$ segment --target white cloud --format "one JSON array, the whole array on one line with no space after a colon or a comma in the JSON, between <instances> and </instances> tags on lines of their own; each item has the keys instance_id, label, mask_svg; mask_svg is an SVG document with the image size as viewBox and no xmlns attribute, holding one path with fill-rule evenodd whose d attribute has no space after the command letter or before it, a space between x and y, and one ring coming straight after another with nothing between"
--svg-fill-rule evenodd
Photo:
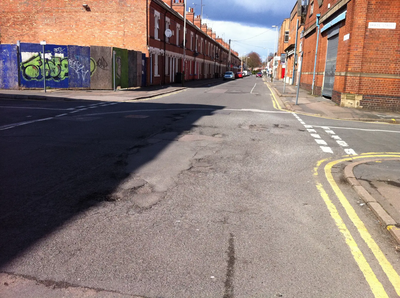
<instances>
[{"instance_id":1,"label":"white cloud","mask_svg":"<svg viewBox=\"0 0 400 298\"><path fill-rule=\"evenodd\" d=\"M253 27L234 22L220 21L205 19L204 21L216 34L218 36L223 38L225 42L229 43L229 39L231 39L231 45L233 50L239 53L241 57L253 51L259 54L263 59L263 56L267 57L269 53L275 51L277 40L277 34L274 28L258 27Z\"/></svg>"}]
</instances>

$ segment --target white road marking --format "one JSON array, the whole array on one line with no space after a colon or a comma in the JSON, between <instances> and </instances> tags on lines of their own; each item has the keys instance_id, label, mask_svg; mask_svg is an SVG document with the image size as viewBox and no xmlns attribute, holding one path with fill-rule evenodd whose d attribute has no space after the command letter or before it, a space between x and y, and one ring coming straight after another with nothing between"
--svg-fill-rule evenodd
<instances>
[{"instance_id":1,"label":"white road marking","mask_svg":"<svg viewBox=\"0 0 400 298\"><path fill-rule=\"evenodd\" d=\"M329 127L335 129L352 130L360 131L375 132L384 132L395 133L399 133L400 135L400 131L390 130L371 129L369 129L353 128L349 127ZM316 127L320 127L324 129L324 127L320 126L314 126Z\"/></svg>"},{"instance_id":2,"label":"white road marking","mask_svg":"<svg viewBox=\"0 0 400 298\"><path fill-rule=\"evenodd\" d=\"M343 150L347 153L345 154L352 155L359 155L352 149L345 149Z\"/></svg>"},{"instance_id":3,"label":"white road marking","mask_svg":"<svg viewBox=\"0 0 400 298\"><path fill-rule=\"evenodd\" d=\"M316 139L314 140L318 143L316 144L323 145L327 146L327 144L324 140L320 139Z\"/></svg>"},{"instance_id":4,"label":"white road marking","mask_svg":"<svg viewBox=\"0 0 400 298\"><path fill-rule=\"evenodd\" d=\"M321 138L319 134L311 134L312 137L319 139Z\"/></svg>"},{"instance_id":5,"label":"white road marking","mask_svg":"<svg viewBox=\"0 0 400 298\"><path fill-rule=\"evenodd\" d=\"M68 109L64 109L50 108L34 107L24 107L8 106L0 106L0 108L18 109L24 109L41 110L48 110L61 111L70 110Z\"/></svg>"},{"instance_id":6,"label":"white road marking","mask_svg":"<svg viewBox=\"0 0 400 298\"><path fill-rule=\"evenodd\" d=\"M65 114L61 114L54 116L54 118L61 117L68 115L67 113L63 113Z\"/></svg>"},{"instance_id":7,"label":"white road marking","mask_svg":"<svg viewBox=\"0 0 400 298\"><path fill-rule=\"evenodd\" d=\"M29 121L23 122L7 125L0 127L0 130L7 130L12 128L21 126L38 122L47 121L55 118L53 117L49 117L47 118L40 119Z\"/></svg>"},{"instance_id":8,"label":"white road marking","mask_svg":"<svg viewBox=\"0 0 400 298\"><path fill-rule=\"evenodd\" d=\"M256 86L256 82L252 89L250 93L251 95L253 91Z\"/></svg>"},{"instance_id":9,"label":"white road marking","mask_svg":"<svg viewBox=\"0 0 400 298\"><path fill-rule=\"evenodd\" d=\"M331 148L329 147L324 146L320 146L320 148L321 148L323 152L328 153L332 153L333 155L333 152Z\"/></svg>"},{"instance_id":10,"label":"white road marking","mask_svg":"<svg viewBox=\"0 0 400 298\"><path fill-rule=\"evenodd\" d=\"M337 140L337 142L340 146L344 147L348 147L348 145L345 141L339 140Z\"/></svg>"},{"instance_id":11,"label":"white road marking","mask_svg":"<svg viewBox=\"0 0 400 298\"><path fill-rule=\"evenodd\" d=\"M321 137L314 128L315 127L319 127L323 129L327 134L331 136L332 139L336 140L337 144L342 147L348 147L349 145L338 136L335 133L331 128L332 127L324 126L318 126L306 125L302 119L297 115L293 114L299 121L307 130L314 139L315 140L317 144L322 145L320 147L323 152L333 154L333 150L329 147L326 141L321 138ZM352 149L350 148L343 148L347 155L356 155L358 154Z\"/></svg>"},{"instance_id":12,"label":"white road marking","mask_svg":"<svg viewBox=\"0 0 400 298\"><path fill-rule=\"evenodd\" d=\"M70 111L70 112L57 115L53 117L51 117L40 119L29 121L27 121L16 123L0 126L0 131L10 129L21 126L49 120L66 116L70 114L73 114L78 112L85 111L91 108L97 108L101 106L109 106L114 105L119 103L115 102L112 102L110 103L105 103L107 104L99 103L94 104L87 106L78 106L74 108L60 109L45 108L31 107L13 107L5 106L7 108L33 109L44 110L66 111Z\"/></svg>"}]
</instances>

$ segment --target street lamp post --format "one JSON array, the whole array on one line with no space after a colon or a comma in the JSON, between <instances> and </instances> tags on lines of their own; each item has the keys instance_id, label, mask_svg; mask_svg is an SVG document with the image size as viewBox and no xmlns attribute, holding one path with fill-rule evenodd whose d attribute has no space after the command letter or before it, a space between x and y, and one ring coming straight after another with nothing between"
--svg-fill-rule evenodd
<instances>
[{"instance_id":1,"label":"street lamp post","mask_svg":"<svg viewBox=\"0 0 400 298\"><path fill-rule=\"evenodd\" d=\"M271 27L276 29L277 36L276 45L276 49L274 57L273 66L273 77L277 76L276 75L276 70L275 63L276 59L275 58L278 53L277 54L278 48L278 42L279 38L278 33L278 26L276 25L271 25L273 26Z\"/></svg>"},{"instance_id":2,"label":"street lamp post","mask_svg":"<svg viewBox=\"0 0 400 298\"><path fill-rule=\"evenodd\" d=\"M45 49L46 41L44 40L42 41L40 41L40 45L42 45L43 58L42 61L43 70L42 74L44 83L44 91L46 94L46 81L45 64Z\"/></svg>"}]
</instances>

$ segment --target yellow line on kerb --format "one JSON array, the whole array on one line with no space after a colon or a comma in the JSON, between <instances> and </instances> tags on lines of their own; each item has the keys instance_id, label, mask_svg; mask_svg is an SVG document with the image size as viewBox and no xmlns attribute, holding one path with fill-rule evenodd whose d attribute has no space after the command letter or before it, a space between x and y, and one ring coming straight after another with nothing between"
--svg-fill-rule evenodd
<instances>
[{"instance_id":1,"label":"yellow line on kerb","mask_svg":"<svg viewBox=\"0 0 400 298\"><path fill-rule=\"evenodd\" d=\"M273 107L277 110L279 110L283 111L283 110L279 104L279 103L275 97L275 96L273 92L270 87L269 87L267 83L265 83L270 91L272 96Z\"/></svg>"},{"instance_id":2,"label":"yellow line on kerb","mask_svg":"<svg viewBox=\"0 0 400 298\"><path fill-rule=\"evenodd\" d=\"M331 171L333 166L342 162L356 159L367 158L378 158L399 157L400 153L384 154L386 153L374 154L369 153L361 156L354 156L335 161L329 162L324 169L325 174L328 181L346 212L349 217L365 242L371 250L385 273L395 289L396 293L400 296L400 277L394 269L372 237L361 220L358 216L355 211L334 180ZM372 291L376 297L387 297L387 294L368 263L345 225L336 208L323 188L321 184L317 181L317 187L327 206L337 226L344 236L354 258L359 266L371 288ZM318 170L323 161L318 163L314 171L314 176L318 177Z\"/></svg>"},{"instance_id":3,"label":"yellow line on kerb","mask_svg":"<svg viewBox=\"0 0 400 298\"><path fill-rule=\"evenodd\" d=\"M346 226L337 209L330 199L328 195L319 181L316 186L328 209L330 214L339 230L345 238L345 241L349 248L353 257L358 265L365 278L369 285L375 297L389 297L386 292L382 285L377 278L358 246L347 227ZM316 167L314 175L317 176L318 174L318 167Z\"/></svg>"}]
</instances>

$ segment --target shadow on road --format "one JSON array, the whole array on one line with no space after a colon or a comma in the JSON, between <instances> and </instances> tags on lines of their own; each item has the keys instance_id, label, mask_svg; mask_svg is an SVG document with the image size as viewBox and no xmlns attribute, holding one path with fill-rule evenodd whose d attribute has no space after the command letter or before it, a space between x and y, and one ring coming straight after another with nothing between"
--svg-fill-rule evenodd
<instances>
[{"instance_id":1,"label":"shadow on road","mask_svg":"<svg viewBox=\"0 0 400 298\"><path fill-rule=\"evenodd\" d=\"M182 104L122 103L112 108L106 108L73 114L46 121L0 131L0 254L0 268L5 266L36 243L57 230L80 214L97 205L118 200L112 193L129 174L126 169L127 159L149 144L148 139L156 134L170 132L180 135L191 130L198 119L211 114L224 107L218 106ZM154 159L169 143L164 141L158 151L143 155L143 159L134 166L139 167ZM87 103L80 100L79 105ZM0 115L6 113L4 109Z\"/></svg>"}]
</instances>

